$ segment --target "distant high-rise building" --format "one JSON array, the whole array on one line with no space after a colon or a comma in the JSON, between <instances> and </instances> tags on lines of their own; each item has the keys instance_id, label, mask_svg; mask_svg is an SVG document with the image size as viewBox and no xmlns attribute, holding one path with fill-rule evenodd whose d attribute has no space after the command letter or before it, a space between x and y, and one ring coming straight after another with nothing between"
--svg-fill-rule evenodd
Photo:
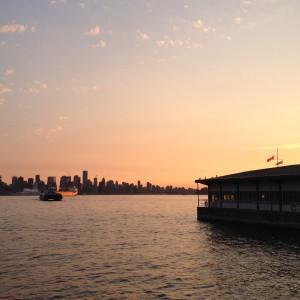
<instances>
[{"instance_id":1,"label":"distant high-rise building","mask_svg":"<svg viewBox=\"0 0 300 300\"><path fill-rule=\"evenodd\" d=\"M35 183L40 183L41 179L40 180L40 175L35 175Z\"/></svg>"},{"instance_id":2,"label":"distant high-rise building","mask_svg":"<svg viewBox=\"0 0 300 300\"><path fill-rule=\"evenodd\" d=\"M146 187L146 189L147 193L151 193L152 191L152 187L153 187L151 183L149 182L147 182Z\"/></svg>"},{"instance_id":3,"label":"distant high-rise building","mask_svg":"<svg viewBox=\"0 0 300 300\"><path fill-rule=\"evenodd\" d=\"M28 187L29 189L33 189L34 181L34 179L32 178L28 178Z\"/></svg>"},{"instance_id":4,"label":"distant high-rise building","mask_svg":"<svg viewBox=\"0 0 300 300\"><path fill-rule=\"evenodd\" d=\"M96 194L98 190L98 180L96 176L93 181L93 189Z\"/></svg>"},{"instance_id":5,"label":"distant high-rise building","mask_svg":"<svg viewBox=\"0 0 300 300\"><path fill-rule=\"evenodd\" d=\"M22 192L24 189L24 179L21 175L19 178L18 176L17 183L17 190L18 192Z\"/></svg>"},{"instance_id":6,"label":"distant high-rise building","mask_svg":"<svg viewBox=\"0 0 300 300\"><path fill-rule=\"evenodd\" d=\"M75 187L79 190L81 190L81 178L77 175L76 174L73 178L73 182Z\"/></svg>"},{"instance_id":7,"label":"distant high-rise building","mask_svg":"<svg viewBox=\"0 0 300 300\"><path fill-rule=\"evenodd\" d=\"M71 181L71 176L62 176L60 179L60 188L63 190L68 189L70 186L72 182Z\"/></svg>"},{"instance_id":8,"label":"distant high-rise building","mask_svg":"<svg viewBox=\"0 0 300 300\"><path fill-rule=\"evenodd\" d=\"M13 192L17 192L18 190L18 180L17 176L13 176L12 179L11 187Z\"/></svg>"},{"instance_id":9,"label":"distant high-rise building","mask_svg":"<svg viewBox=\"0 0 300 300\"><path fill-rule=\"evenodd\" d=\"M83 180L82 185L82 189L85 193L87 191L88 185L88 171L83 171L83 177L82 175Z\"/></svg>"},{"instance_id":10,"label":"distant high-rise building","mask_svg":"<svg viewBox=\"0 0 300 300\"><path fill-rule=\"evenodd\" d=\"M103 179L100 181L99 180L98 189L99 194L100 193L104 193L105 191L105 178L101 178Z\"/></svg>"},{"instance_id":11,"label":"distant high-rise building","mask_svg":"<svg viewBox=\"0 0 300 300\"><path fill-rule=\"evenodd\" d=\"M138 192L141 192L143 188L143 187L140 180L138 180L137 184L137 188Z\"/></svg>"},{"instance_id":12,"label":"distant high-rise building","mask_svg":"<svg viewBox=\"0 0 300 300\"><path fill-rule=\"evenodd\" d=\"M43 190L45 187L43 182L41 181L40 176L41 175L35 175L34 189L41 190Z\"/></svg>"},{"instance_id":13,"label":"distant high-rise building","mask_svg":"<svg viewBox=\"0 0 300 300\"><path fill-rule=\"evenodd\" d=\"M47 180L47 187L50 188L57 189L56 179L57 178L53 176L49 176Z\"/></svg>"}]
</instances>

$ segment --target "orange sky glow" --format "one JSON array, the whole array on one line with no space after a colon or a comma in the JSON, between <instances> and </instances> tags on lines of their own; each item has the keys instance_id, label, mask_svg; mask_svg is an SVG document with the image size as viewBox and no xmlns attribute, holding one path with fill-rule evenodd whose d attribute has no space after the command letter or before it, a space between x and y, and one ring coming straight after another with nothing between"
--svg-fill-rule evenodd
<instances>
[{"instance_id":1,"label":"orange sky glow","mask_svg":"<svg viewBox=\"0 0 300 300\"><path fill-rule=\"evenodd\" d=\"M245 1L94 1L46 1L25 3L4 1L0 5L0 152L0 175L9 183L12 176L31 177L39 173L42 177L81 174L83 170L89 170L89 176L131 182L141 181L145 184L148 180L154 184L193 187L195 178L275 166L265 160L279 149L279 155L285 165L299 163L300 145L300 90L299 86L300 70L300 21L298 15L300 3L293 1L273 1L269 0Z\"/></svg>"}]
</instances>

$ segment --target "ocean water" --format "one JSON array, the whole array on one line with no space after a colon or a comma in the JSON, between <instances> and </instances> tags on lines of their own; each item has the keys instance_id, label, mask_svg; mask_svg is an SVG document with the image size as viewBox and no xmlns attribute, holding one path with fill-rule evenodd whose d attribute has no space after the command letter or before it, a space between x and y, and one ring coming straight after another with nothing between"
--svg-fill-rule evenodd
<instances>
[{"instance_id":1,"label":"ocean water","mask_svg":"<svg viewBox=\"0 0 300 300\"><path fill-rule=\"evenodd\" d=\"M260 228L232 225L203 223L196 220L196 211L197 199L193 196L158 196L80 196L73 198L66 198L61 202L43 202L38 200L36 196L16 197L0 197L0 299L300 299L300 287L299 232L266 230Z\"/></svg>"}]
</instances>

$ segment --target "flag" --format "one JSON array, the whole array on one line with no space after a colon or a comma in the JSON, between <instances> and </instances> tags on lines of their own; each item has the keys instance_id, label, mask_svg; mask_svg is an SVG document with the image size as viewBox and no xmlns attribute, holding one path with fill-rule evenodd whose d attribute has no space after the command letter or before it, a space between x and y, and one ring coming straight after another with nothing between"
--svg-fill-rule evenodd
<instances>
[{"instance_id":1,"label":"flag","mask_svg":"<svg viewBox=\"0 0 300 300\"><path fill-rule=\"evenodd\" d=\"M269 162L275 159L274 155L272 156L267 159L267 162Z\"/></svg>"},{"instance_id":2,"label":"flag","mask_svg":"<svg viewBox=\"0 0 300 300\"><path fill-rule=\"evenodd\" d=\"M283 164L283 160L279 161L276 163L277 166Z\"/></svg>"}]
</instances>

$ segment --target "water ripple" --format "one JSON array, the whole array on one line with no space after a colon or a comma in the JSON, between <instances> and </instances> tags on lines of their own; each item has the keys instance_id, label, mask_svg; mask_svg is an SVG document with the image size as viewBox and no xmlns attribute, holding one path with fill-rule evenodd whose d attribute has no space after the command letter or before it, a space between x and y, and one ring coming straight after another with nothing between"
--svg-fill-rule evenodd
<instances>
[{"instance_id":1,"label":"water ripple","mask_svg":"<svg viewBox=\"0 0 300 300\"><path fill-rule=\"evenodd\" d=\"M300 299L300 273L298 233L289 232L267 231L255 228L196 222L195 198L184 196L79 196L73 199L65 199L60 203L43 203L32 197L0 197L0 299L204 299Z\"/></svg>"}]
</instances>

